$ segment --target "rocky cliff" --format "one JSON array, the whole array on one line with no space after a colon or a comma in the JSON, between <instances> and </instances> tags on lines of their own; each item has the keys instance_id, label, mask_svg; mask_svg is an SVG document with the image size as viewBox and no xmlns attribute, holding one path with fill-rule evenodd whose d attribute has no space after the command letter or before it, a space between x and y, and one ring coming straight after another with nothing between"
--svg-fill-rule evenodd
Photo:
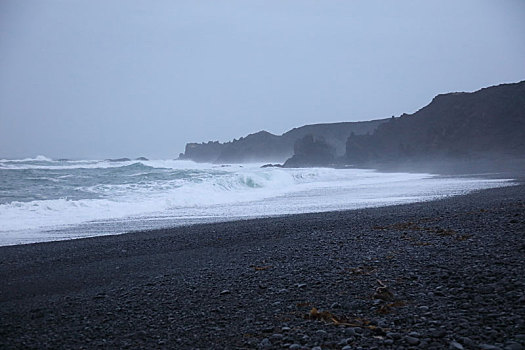
<instances>
[{"instance_id":1,"label":"rocky cliff","mask_svg":"<svg viewBox=\"0 0 525 350\"><path fill-rule=\"evenodd\" d=\"M513 84L505 84L487 88L471 93L449 93L436 96L430 104L411 115L405 114L379 126L372 135L353 135L348 138L346 146L346 163L360 163L368 161L392 161L411 159L459 159L513 157L525 157L525 81Z\"/></svg>"},{"instance_id":2,"label":"rocky cliff","mask_svg":"<svg viewBox=\"0 0 525 350\"><path fill-rule=\"evenodd\" d=\"M362 122L345 122L307 125L293 129L281 135L275 135L265 131L261 131L226 143L213 142L201 143L190 143L186 145L185 152L180 154L179 159L186 159L201 162L230 163L257 162L283 162L294 154L294 146L297 141L308 135L322 139L333 148L336 155L341 156L345 155L346 139L352 134L361 135L374 132L377 127L389 119L382 119Z\"/></svg>"},{"instance_id":3,"label":"rocky cliff","mask_svg":"<svg viewBox=\"0 0 525 350\"><path fill-rule=\"evenodd\" d=\"M291 157L285 166L317 166L379 164L413 161L469 161L481 159L521 159L525 161L525 81L517 83L500 85L486 88L470 93L449 93L436 96L429 104L413 114L404 114L400 117L362 122L351 122L308 125L293 129L279 136L263 131L227 143L211 142L198 144L189 143L180 158L203 162L231 163L256 161L265 162L281 162Z\"/></svg>"},{"instance_id":4,"label":"rocky cliff","mask_svg":"<svg viewBox=\"0 0 525 350\"><path fill-rule=\"evenodd\" d=\"M307 167L323 166L333 164L335 160L336 151L334 147L329 144L321 137L314 137L311 133L298 140L294 145L294 155L285 162L283 166L288 168L297 167L302 167L309 166Z\"/></svg>"}]
</instances>

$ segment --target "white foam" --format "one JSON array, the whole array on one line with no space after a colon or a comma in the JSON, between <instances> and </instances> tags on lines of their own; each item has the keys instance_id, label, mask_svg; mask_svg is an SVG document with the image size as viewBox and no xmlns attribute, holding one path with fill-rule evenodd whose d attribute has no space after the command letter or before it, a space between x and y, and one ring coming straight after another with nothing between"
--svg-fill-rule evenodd
<instances>
[{"instance_id":1,"label":"white foam","mask_svg":"<svg viewBox=\"0 0 525 350\"><path fill-rule=\"evenodd\" d=\"M130 165L138 162L125 162L125 164L121 162L97 161L78 161L56 162L50 162L47 164L36 164L32 163L28 164L27 161L7 161L0 164L1 167L5 169L22 170L30 169L35 170L60 170L87 169L93 169L116 168L121 167L125 165Z\"/></svg>"},{"instance_id":2,"label":"white foam","mask_svg":"<svg viewBox=\"0 0 525 350\"><path fill-rule=\"evenodd\" d=\"M381 173L370 170L317 168L299 169L261 168L257 165L234 165L230 167L218 167L214 165L180 161L139 161L144 165L156 168L180 170L184 176L155 181L144 181L128 183L100 184L82 189L95 195L96 199L64 199L39 200L28 202L13 202L0 205L0 244L15 244L24 232L40 230L39 240L47 240L44 231L71 228L69 232L74 234L76 225L88 223L92 224L122 220L127 225L103 226L96 234L117 233L124 228L142 227L140 222L162 220L162 225L171 225L189 221L218 221L230 218L252 217L359 208L422 201L460 194L479 189L510 185L509 180L489 180L466 178L442 178L427 174ZM102 161L91 161L91 165L95 166L115 164ZM127 166L138 161L123 162L118 166ZM85 166L87 162L80 162L74 166ZM139 177L143 172L130 173ZM49 235L48 240L57 238Z\"/></svg>"},{"instance_id":3,"label":"white foam","mask_svg":"<svg viewBox=\"0 0 525 350\"><path fill-rule=\"evenodd\" d=\"M19 159L10 160L6 159L0 160L0 167L7 169L15 169L22 170L26 169L57 170L90 169L96 169L117 168L136 164L140 164L154 168L187 170L192 169L203 170L211 168L226 171L233 171L244 166L241 165L221 166L205 163L196 163L191 161L173 160L132 160L119 162L115 162L107 160L79 160L57 161L52 160L43 156L39 156L35 158Z\"/></svg>"},{"instance_id":4,"label":"white foam","mask_svg":"<svg viewBox=\"0 0 525 350\"><path fill-rule=\"evenodd\" d=\"M0 162L23 162L40 161L53 162L53 160L47 157L42 155L39 155L34 158L16 159L0 159Z\"/></svg>"}]
</instances>

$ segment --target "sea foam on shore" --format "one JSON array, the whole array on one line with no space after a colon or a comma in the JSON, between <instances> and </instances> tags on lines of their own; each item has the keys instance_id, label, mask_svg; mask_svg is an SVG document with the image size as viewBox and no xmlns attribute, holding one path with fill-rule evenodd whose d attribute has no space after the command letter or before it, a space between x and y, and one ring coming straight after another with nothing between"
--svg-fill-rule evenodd
<instances>
[{"instance_id":1,"label":"sea foam on shore","mask_svg":"<svg viewBox=\"0 0 525 350\"><path fill-rule=\"evenodd\" d=\"M34 159L12 160L0 159L0 245L67 239L205 222L216 222L234 219L361 208L433 200L441 197L464 194L476 190L510 185L509 179L485 179L477 177L442 177L429 174L399 173L382 173L371 170L355 169L306 168L302 169L260 168L260 164L229 165L201 164L185 161L159 160L128 160L115 162L107 160L66 160L56 161L40 156Z\"/></svg>"}]
</instances>

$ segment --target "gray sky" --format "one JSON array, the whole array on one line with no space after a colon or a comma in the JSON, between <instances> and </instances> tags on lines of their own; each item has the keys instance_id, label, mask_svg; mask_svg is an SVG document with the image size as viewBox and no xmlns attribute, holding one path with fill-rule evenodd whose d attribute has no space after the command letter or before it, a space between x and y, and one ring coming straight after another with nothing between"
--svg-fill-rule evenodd
<instances>
[{"instance_id":1,"label":"gray sky","mask_svg":"<svg viewBox=\"0 0 525 350\"><path fill-rule=\"evenodd\" d=\"M23 157L41 154L51 157L93 158L146 156L156 158L173 158L183 151L185 143L212 140L225 141L264 129L278 135L294 127L312 123L367 120L414 112L428 103L435 94L453 91L473 91L486 86L525 80L525 0L420 1L330 1L326 0L224 1L41 0L37 1L0 0L0 157Z\"/></svg>"}]
</instances>

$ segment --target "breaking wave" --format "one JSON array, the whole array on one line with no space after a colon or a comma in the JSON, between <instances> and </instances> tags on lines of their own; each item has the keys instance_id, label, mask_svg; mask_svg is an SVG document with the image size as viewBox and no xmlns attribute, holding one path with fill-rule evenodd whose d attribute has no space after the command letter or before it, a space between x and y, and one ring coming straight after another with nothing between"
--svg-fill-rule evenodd
<instances>
[{"instance_id":1,"label":"breaking wave","mask_svg":"<svg viewBox=\"0 0 525 350\"><path fill-rule=\"evenodd\" d=\"M477 189L509 185L508 180L489 180L462 178L442 178L428 174L380 173L370 170L313 168L301 169L261 168L259 164L222 166L171 160L154 160L113 162L105 160L53 160L40 156L35 158L19 160L0 160L0 245L34 241L59 239L47 232L62 230L61 239L81 236L84 229L87 235L118 233L144 227L145 221L152 224L146 228L171 226L190 222L217 221L238 218L358 208L420 201L465 193ZM85 228L100 223L95 233Z\"/></svg>"}]
</instances>

